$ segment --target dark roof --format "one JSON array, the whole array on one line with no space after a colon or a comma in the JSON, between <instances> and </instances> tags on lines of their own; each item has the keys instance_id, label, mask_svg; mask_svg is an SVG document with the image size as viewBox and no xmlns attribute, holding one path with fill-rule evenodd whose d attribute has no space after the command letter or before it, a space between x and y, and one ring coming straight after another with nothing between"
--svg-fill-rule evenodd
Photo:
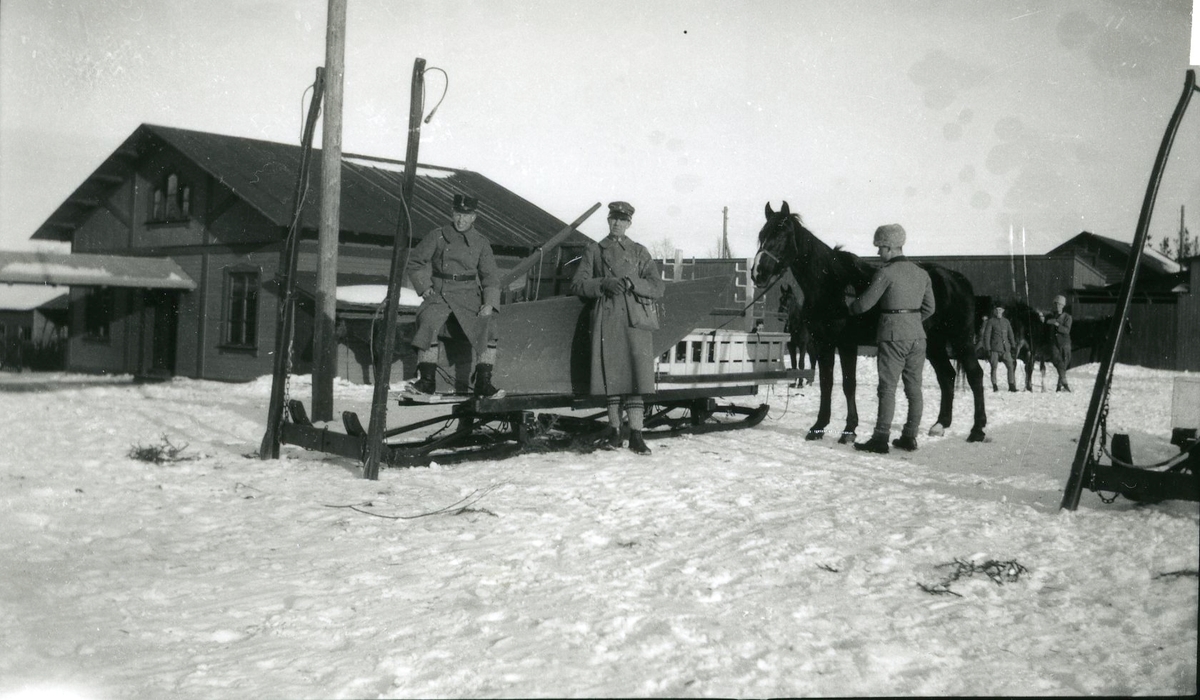
<instances>
[{"instance_id":1,"label":"dark roof","mask_svg":"<svg viewBox=\"0 0 1200 700\"><path fill-rule=\"evenodd\" d=\"M165 148L172 148L203 169L278 227L286 227L291 223L293 195L301 159L301 146L146 124L141 125L31 237L44 240L69 240L75 228L110 188L127 178L137 160ZM471 171L418 164L412 208L413 229L416 239L448 220L453 194L465 194L480 199L476 228L496 246L524 249L536 248L567 224L487 178ZM341 227L344 232L390 237L394 236L401 210L400 195L405 162L343 153ZM302 227L313 230L319 227L319 193L322 167L321 149L313 149L309 189L302 215ZM576 231L565 243L582 244L591 239Z\"/></svg>"},{"instance_id":2,"label":"dark roof","mask_svg":"<svg viewBox=\"0 0 1200 700\"><path fill-rule=\"evenodd\" d=\"M1114 251L1127 260L1132 250L1132 244L1114 239L1087 231L1083 231L1065 242L1047 252L1046 256L1052 256L1066 254L1075 254L1078 246L1089 241L1094 241ZM1146 248L1141 258L1142 270L1148 269L1163 275L1172 275L1180 272L1180 265L1169 258L1150 248Z\"/></svg>"}]
</instances>

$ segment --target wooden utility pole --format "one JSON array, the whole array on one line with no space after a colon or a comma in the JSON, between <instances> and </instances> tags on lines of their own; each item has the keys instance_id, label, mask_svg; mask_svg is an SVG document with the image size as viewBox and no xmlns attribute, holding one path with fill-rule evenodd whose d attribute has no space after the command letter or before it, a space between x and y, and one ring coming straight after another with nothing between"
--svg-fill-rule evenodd
<instances>
[{"instance_id":1,"label":"wooden utility pole","mask_svg":"<svg viewBox=\"0 0 1200 700\"><path fill-rule=\"evenodd\" d=\"M723 229L721 247L721 258L727 258L731 257L731 253L728 241L728 206L723 207Z\"/></svg>"},{"instance_id":2,"label":"wooden utility pole","mask_svg":"<svg viewBox=\"0 0 1200 700\"><path fill-rule=\"evenodd\" d=\"M327 23L325 103L322 145L322 180L316 278L312 387L312 420L331 421L333 413L333 380L336 373L336 294L340 221L343 91L346 12L346 0L329 0Z\"/></svg>"},{"instance_id":3,"label":"wooden utility pole","mask_svg":"<svg viewBox=\"0 0 1200 700\"><path fill-rule=\"evenodd\" d=\"M1185 246L1187 239L1187 231L1185 225L1185 206L1181 204L1180 211L1179 244L1177 250L1177 258L1181 264L1184 258ZM1199 251L1189 251L1194 255Z\"/></svg>"},{"instance_id":4,"label":"wooden utility pole","mask_svg":"<svg viewBox=\"0 0 1200 700\"><path fill-rule=\"evenodd\" d=\"M383 454L383 440L387 414L387 403L393 359L398 305L402 282L407 263L411 236L410 212L417 168L423 105L425 58L416 58L414 64L411 84L409 128L401 195L401 202L391 264L388 289L384 304L382 348L374 367L374 389L363 471L364 479L378 480L379 464Z\"/></svg>"}]
</instances>

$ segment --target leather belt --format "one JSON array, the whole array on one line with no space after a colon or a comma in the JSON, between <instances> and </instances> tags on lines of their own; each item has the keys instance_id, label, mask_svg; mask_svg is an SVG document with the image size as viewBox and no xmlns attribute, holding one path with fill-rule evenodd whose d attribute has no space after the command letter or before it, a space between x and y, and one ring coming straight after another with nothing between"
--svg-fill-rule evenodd
<instances>
[{"instance_id":1,"label":"leather belt","mask_svg":"<svg viewBox=\"0 0 1200 700\"><path fill-rule=\"evenodd\" d=\"M921 309L884 309L881 313L890 314L917 313Z\"/></svg>"},{"instance_id":2,"label":"leather belt","mask_svg":"<svg viewBox=\"0 0 1200 700\"><path fill-rule=\"evenodd\" d=\"M439 279L459 282L466 281L472 281L477 279L478 275L474 273L457 275L438 272L434 272L433 276Z\"/></svg>"}]
</instances>

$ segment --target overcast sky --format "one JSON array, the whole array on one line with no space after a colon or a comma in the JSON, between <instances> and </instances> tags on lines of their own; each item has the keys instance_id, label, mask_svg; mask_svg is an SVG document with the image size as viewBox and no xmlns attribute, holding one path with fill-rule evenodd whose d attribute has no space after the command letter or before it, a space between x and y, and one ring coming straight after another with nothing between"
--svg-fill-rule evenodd
<instances>
[{"instance_id":1,"label":"overcast sky","mask_svg":"<svg viewBox=\"0 0 1200 700\"><path fill-rule=\"evenodd\" d=\"M1008 253L1010 224L1027 229L1027 251L1042 253L1083 230L1131 241L1154 157L1189 68L1192 0L1021 0L589 2L498 0L484 2L348 0L343 147L346 152L404 158L412 61L419 56L450 75L445 101L421 134L421 162L477 171L568 222L598 201L627 200L637 208L631 235L647 244L669 239L688 256L714 252L728 207L728 232L735 255L752 255L765 204L787 200L820 238L868 254L872 232L879 223L900 222L908 229L910 254ZM0 248L25 248L33 231L141 122L298 144L306 91L325 56L326 0L4 0L0 5ZM1159 198L1152 236L1175 235L1184 204L1194 233L1200 230L1200 107L1194 104L1177 140ZM445 81L429 72L427 108L438 101ZM606 232L601 212L581 228L596 239Z\"/></svg>"}]
</instances>

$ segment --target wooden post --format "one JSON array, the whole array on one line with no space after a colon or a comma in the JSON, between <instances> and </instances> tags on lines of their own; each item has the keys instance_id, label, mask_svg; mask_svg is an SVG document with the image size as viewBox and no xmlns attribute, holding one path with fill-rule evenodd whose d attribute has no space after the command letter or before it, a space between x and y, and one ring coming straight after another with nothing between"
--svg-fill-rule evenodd
<instances>
[{"instance_id":1,"label":"wooden post","mask_svg":"<svg viewBox=\"0 0 1200 700\"><path fill-rule=\"evenodd\" d=\"M308 183L313 137L324 91L324 69L318 66L311 100L302 136L300 165L293 200L293 215L281 255L280 268L277 278L280 282L271 398L269 399L267 425L260 447L260 459L277 459L279 455L281 425L283 418L286 379L290 369L290 360L295 311L294 289L299 246L301 214Z\"/></svg>"},{"instance_id":2,"label":"wooden post","mask_svg":"<svg viewBox=\"0 0 1200 700\"><path fill-rule=\"evenodd\" d=\"M573 222L562 229L531 254L502 276L500 282L501 288L505 289L510 284L542 260L542 256L548 251L556 248L567 236L600 207L601 203L597 202Z\"/></svg>"},{"instance_id":3,"label":"wooden post","mask_svg":"<svg viewBox=\"0 0 1200 700\"><path fill-rule=\"evenodd\" d=\"M312 387L312 420L323 421L333 419L333 380L336 373L336 295L340 222L344 56L346 16L346 0L328 0L326 54L326 86L322 149L322 179L316 276Z\"/></svg>"},{"instance_id":4,"label":"wooden post","mask_svg":"<svg viewBox=\"0 0 1200 700\"><path fill-rule=\"evenodd\" d=\"M407 266L411 232L410 212L417 168L423 100L423 77L425 62L424 58L417 58L414 63L411 85L409 130L401 195L401 209L398 213L397 233L395 237L387 296L384 303L383 347L376 360L373 396L363 473L365 479L378 480L379 464L383 451L383 437L387 415L387 404L394 350L398 304L404 273Z\"/></svg>"}]
</instances>

